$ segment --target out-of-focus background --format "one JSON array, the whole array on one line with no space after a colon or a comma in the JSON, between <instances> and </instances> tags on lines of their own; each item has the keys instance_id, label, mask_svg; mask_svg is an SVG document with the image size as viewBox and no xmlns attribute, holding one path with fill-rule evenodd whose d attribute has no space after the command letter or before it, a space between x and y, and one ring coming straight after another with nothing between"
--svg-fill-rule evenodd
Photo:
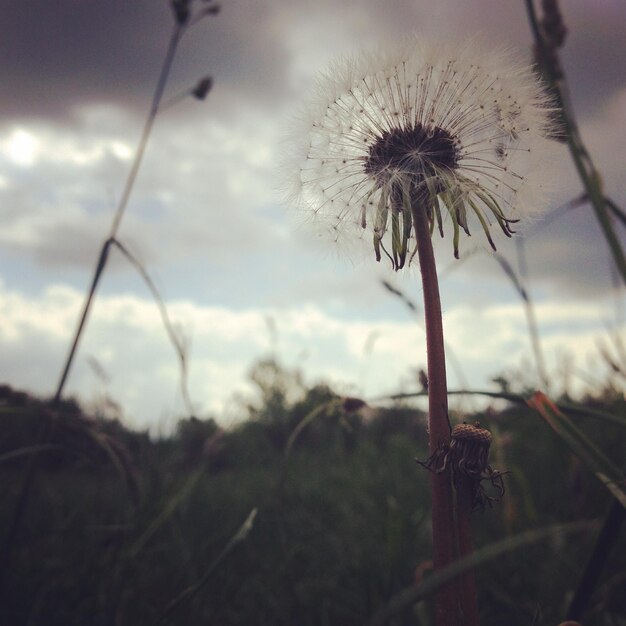
<instances>
[{"instance_id":1,"label":"out-of-focus background","mask_svg":"<svg viewBox=\"0 0 626 626\"><path fill-rule=\"evenodd\" d=\"M225 426L238 419L241 398L251 393L247 373L255 360L272 355L289 367L299 367L309 382L327 380L343 392L371 397L415 386L417 368L425 364L423 330L413 314L380 283L383 278L419 305L421 297L417 273L393 274L384 263L349 261L330 247L325 251L286 212L277 192L282 145L288 123L304 101L317 73L335 57L415 33L452 39L475 33L531 58L531 40L523 2L408 1L291 2L224 1L220 16L199 22L184 35L174 63L164 102L210 74L215 86L204 103L187 98L159 113L119 236L151 274L188 349L189 389L196 415L213 415ZM166 1L38 0L27 2L3 1L0 34L0 381L45 396L54 392L95 261L130 166L172 28L172 11ZM582 191L564 146L555 170L558 185L546 218L526 229L523 250L546 364L554 391L580 392L605 380L610 371L598 346L623 325L623 300L615 285L608 251L589 206L553 212ZM133 267L114 249L65 392L93 406L116 401L128 425L167 433L186 411L180 395L178 362L149 291ZM462 242L461 261L454 261L449 240L438 246L447 343L462 368L449 368L451 387L489 388L491 378L507 373L531 386L539 383L520 297L505 273L488 252L471 253L481 234ZM583 136L603 175L606 193L619 204L626 204L623 176L626 146L626 5L618 0L570 0L562 6L569 33L562 55ZM518 248L505 240L498 248L519 274Z\"/></svg>"}]
</instances>

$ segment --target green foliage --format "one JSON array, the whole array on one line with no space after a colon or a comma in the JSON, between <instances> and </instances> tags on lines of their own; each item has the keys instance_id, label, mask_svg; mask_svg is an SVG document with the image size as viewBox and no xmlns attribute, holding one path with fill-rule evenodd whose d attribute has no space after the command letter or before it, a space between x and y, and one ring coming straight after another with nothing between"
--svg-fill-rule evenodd
<instances>
[{"instance_id":1,"label":"green foliage","mask_svg":"<svg viewBox=\"0 0 626 626\"><path fill-rule=\"evenodd\" d=\"M41 467L5 571L0 623L62 625L233 624L363 625L412 582L430 558L429 475L413 461L427 455L424 415L404 405L375 412L344 414L335 392L324 386L308 388L293 374L283 372L276 363L266 362L254 370L260 399L244 410L240 425L224 433L213 420L184 419L170 438L154 441L123 429L119 423L88 420L77 409L55 415L54 450L42 451ZM493 433L492 465L509 471L504 502L474 515L477 549L532 528L602 517L610 502L609 494L532 411L522 406L477 416ZM482 623L486 626L519 625L559 623L593 545L593 533L549 539L515 552L505 552L478 569ZM609 560L584 626L626 625L626 612L617 599L624 587L624 537ZM0 456L32 444L42 420L50 417L45 404L28 400L18 407L8 402L0 409ZM0 540L5 538L28 453L1 463ZM617 465L624 459L624 430L618 423L598 422L588 417L576 422ZM399 612L389 624L430 625L429 600ZM249 534L214 564L254 508L259 510ZM594 408L625 413L623 400ZM291 434L304 422L287 458L284 450ZM312 411L325 403L326 409L307 420ZM97 444L106 438L110 453ZM129 490L127 472L137 486ZM196 593L184 594L202 582Z\"/></svg>"}]
</instances>

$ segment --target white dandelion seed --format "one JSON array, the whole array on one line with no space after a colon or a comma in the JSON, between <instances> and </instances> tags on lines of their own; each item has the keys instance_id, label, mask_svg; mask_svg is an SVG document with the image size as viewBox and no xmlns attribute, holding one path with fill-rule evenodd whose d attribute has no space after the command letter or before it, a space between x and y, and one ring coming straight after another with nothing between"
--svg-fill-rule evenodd
<instances>
[{"instance_id":1,"label":"white dandelion seed","mask_svg":"<svg viewBox=\"0 0 626 626\"><path fill-rule=\"evenodd\" d=\"M550 102L529 65L517 61L505 50L490 51L477 41L453 44L414 40L394 52L367 54L338 61L318 82L316 93L309 106L306 127L297 130L297 168L292 187L298 205L330 230L337 242L353 233L370 233L377 261L385 253L396 270L409 263L414 253L413 210L425 210L432 233L435 227L444 235L444 220L452 223L454 253L458 258L460 230L469 234L476 224L482 228L491 247L496 248L489 228L494 225L510 238L515 223L523 216L540 211L542 162L550 128Z\"/></svg>"}]
</instances>

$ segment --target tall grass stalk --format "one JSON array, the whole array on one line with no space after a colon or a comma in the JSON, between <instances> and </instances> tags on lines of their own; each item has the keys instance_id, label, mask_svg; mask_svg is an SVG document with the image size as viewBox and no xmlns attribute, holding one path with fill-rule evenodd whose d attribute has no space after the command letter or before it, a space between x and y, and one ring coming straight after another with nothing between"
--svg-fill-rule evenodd
<instances>
[{"instance_id":1,"label":"tall grass stalk","mask_svg":"<svg viewBox=\"0 0 626 626\"><path fill-rule=\"evenodd\" d=\"M588 532L597 528L597 521L590 520L550 526L543 528L527 530L488 545L476 551L472 555L457 561L449 567L430 576L419 585L413 585L400 591L391 598L387 605L372 618L367 626L384 626L394 617L434 592L447 582L454 579L465 572L509 553L549 539L561 539L566 535Z\"/></svg>"},{"instance_id":2,"label":"tall grass stalk","mask_svg":"<svg viewBox=\"0 0 626 626\"><path fill-rule=\"evenodd\" d=\"M60 377L53 400L54 404L58 404L63 392L88 316L96 291L107 262L111 246L116 237L138 174L164 91L180 39L184 31L185 24L176 19L149 110L123 191L114 214L108 236L102 246L94 271L90 287L87 293L75 332Z\"/></svg>"},{"instance_id":3,"label":"tall grass stalk","mask_svg":"<svg viewBox=\"0 0 626 626\"><path fill-rule=\"evenodd\" d=\"M90 309L99 283L107 263L111 247L114 243L134 185L160 105L180 39L188 27L208 15L217 15L220 5L211 4L203 9L191 19L190 4L192 0L172 0L172 7L175 18L173 28L147 116L131 168L113 218L108 236L102 244L93 275L52 402L53 409L59 408L64 388L87 321ZM41 454L37 451L29 456L29 461L24 471L14 510L9 525L5 543L0 548L0 597L3 590L4 576L9 567L13 550L35 477ZM55 419L54 412L44 416L34 445L36 450L44 449L50 438ZM202 101L211 87L211 79L205 78L190 93Z\"/></svg>"},{"instance_id":4,"label":"tall grass stalk","mask_svg":"<svg viewBox=\"0 0 626 626\"><path fill-rule=\"evenodd\" d=\"M597 538L591 554L567 611L566 620L579 620L588 606L594 591L599 581L602 572L619 538L619 534L626 520L626 509L615 497L611 503L609 510Z\"/></svg>"},{"instance_id":5,"label":"tall grass stalk","mask_svg":"<svg viewBox=\"0 0 626 626\"><path fill-rule=\"evenodd\" d=\"M520 296L523 298L527 324L539 381L542 387L548 392L550 388L550 379L548 375L541 343L539 328L538 327L534 304L529 288L528 268L526 258L525 246L522 237L516 240L516 248L519 273Z\"/></svg>"},{"instance_id":6,"label":"tall grass stalk","mask_svg":"<svg viewBox=\"0 0 626 626\"><path fill-rule=\"evenodd\" d=\"M506 258L498 253L494 253L493 257L510 280L523 302L531 348L534 358L539 383L545 390L549 389L550 382L541 345L540 335L536 318L533 301L527 286L528 280L528 275L524 249L524 245L521 239L516 239L519 273L518 275Z\"/></svg>"},{"instance_id":7,"label":"tall grass stalk","mask_svg":"<svg viewBox=\"0 0 626 626\"><path fill-rule=\"evenodd\" d=\"M469 384L461 363L449 343L444 339L444 348L446 356L446 361L450 366L456 377L462 389L469 389ZM400 299L414 316L421 322L421 317L422 313L420 308L407 295L384 279L380 282L387 291ZM476 412L474 406L467 412ZM438 272L439 280L442 276L442 272Z\"/></svg>"},{"instance_id":8,"label":"tall grass stalk","mask_svg":"<svg viewBox=\"0 0 626 626\"><path fill-rule=\"evenodd\" d=\"M229 553L240 543L246 540L253 528L255 519L258 512L258 508L253 508L247 517L239 528L220 552L211 562L200 578L193 584L186 588L171 601L168 604L156 622L157 626L167 624L170 620L170 616L181 606L190 601L200 592L210 579L211 575Z\"/></svg>"},{"instance_id":9,"label":"tall grass stalk","mask_svg":"<svg viewBox=\"0 0 626 626\"><path fill-rule=\"evenodd\" d=\"M536 45L540 67L549 83L560 110L560 120L562 124L562 136L566 142L578 174L605 238L623 282L626 283L626 258L620 241L613 226L611 213L617 214L614 203L605 196L601 174L597 169L582 139L569 94L567 82L558 54L558 48L562 46L564 37L557 41L551 38L540 23L535 9L534 0L524 0L530 27ZM555 14L550 17L555 21L559 21L564 29L557 2L553 2L550 7Z\"/></svg>"},{"instance_id":10,"label":"tall grass stalk","mask_svg":"<svg viewBox=\"0 0 626 626\"><path fill-rule=\"evenodd\" d=\"M626 259L621 243L613 226L612 216L624 223L624 213L604 192L601 174L597 169L581 137L570 98L565 74L561 65L558 50L564 43L565 26L556 1L548 5L544 5L544 22L540 24L533 0L524 0L530 27L538 54L541 69L549 82L561 109L561 118L563 135L587 197L591 204L622 281L626 284ZM606 560L607 545L611 545L623 520L623 507L617 503L616 499L610 509L592 555L584 573L568 615L572 618L579 617L596 583ZM563 36L555 36L554 29L555 24ZM552 31L545 27L547 19L551 23Z\"/></svg>"}]
</instances>

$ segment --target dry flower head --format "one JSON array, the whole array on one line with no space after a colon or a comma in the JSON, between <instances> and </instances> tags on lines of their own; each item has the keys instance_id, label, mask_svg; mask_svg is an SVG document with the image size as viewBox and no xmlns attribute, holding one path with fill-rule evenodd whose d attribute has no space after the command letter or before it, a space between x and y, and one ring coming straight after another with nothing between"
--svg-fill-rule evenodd
<instances>
[{"instance_id":1,"label":"dry flower head","mask_svg":"<svg viewBox=\"0 0 626 626\"><path fill-rule=\"evenodd\" d=\"M413 210L426 211L431 229L444 234L444 221L452 224L454 253L458 258L460 231L469 234L477 224L483 231L490 245L496 249L490 228L494 223L505 236L513 234L513 225L524 216L541 211L543 157L549 131L550 101L529 65L515 60L510 52L500 49L491 50L474 40L463 43L428 41L419 37L390 52L383 50L340 60L320 79L300 127L294 130L297 163L290 188L298 206L331 233L336 242L349 240L353 234L369 234L377 261L386 255L396 271L409 263L414 253Z\"/></svg>"},{"instance_id":2,"label":"dry flower head","mask_svg":"<svg viewBox=\"0 0 626 626\"><path fill-rule=\"evenodd\" d=\"M456 483L461 476L469 480L472 488L472 499L474 508L483 508L502 498L504 494L503 472L492 468L488 463L489 451L492 438L490 431L481 427L480 423L470 424L464 422L453 427L450 442L442 445L424 462L418 461L419 464L436 473L441 473L449 468ZM489 495L482 484L486 481L492 485L495 495Z\"/></svg>"}]
</instances>

